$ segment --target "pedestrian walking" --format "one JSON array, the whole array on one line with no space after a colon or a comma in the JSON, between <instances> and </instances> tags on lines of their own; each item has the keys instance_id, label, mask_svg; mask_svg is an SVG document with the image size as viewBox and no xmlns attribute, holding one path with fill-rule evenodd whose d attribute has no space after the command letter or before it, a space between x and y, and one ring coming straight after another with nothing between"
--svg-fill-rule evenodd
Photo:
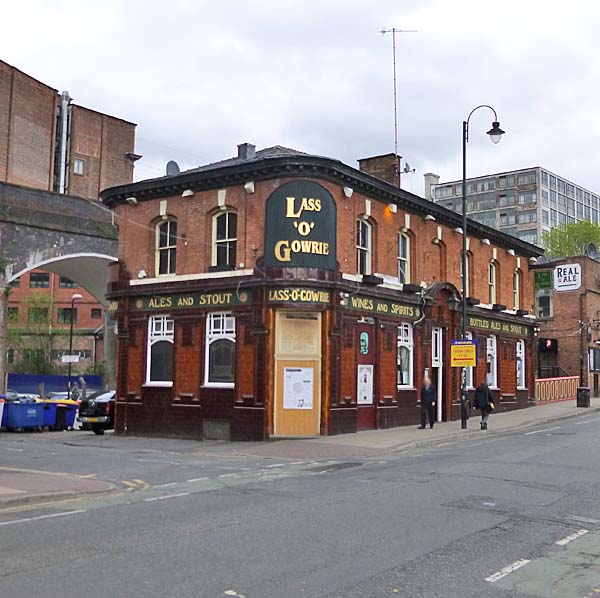
<instances>
[{"instance_id":1,"label":"pedestrian walking","mask_svg":"<svg viewBox=\"0 0 600 598\"><path fill-rule=\"evenodd\" d=\"M435 420L434 409L436 398L436 394L434 386L433 386L429 377L425 375L420 393L421 415L421 424L418 429L425 429L427 420L429 421L429 427L433 429Z\"/></svg>"},{"instance_id":2,"label":"pedestrian walking","mask_svg":"<svg viewBox=\"0 0 600 598\"><path fill-rule=\"evenodd\" d=\"M494 408L494 404L492 396L486 381L482 380L475 392L474 408L479 409L481 414L481 430L487 430L489 417Z\"/></svg>"}]
</instances>

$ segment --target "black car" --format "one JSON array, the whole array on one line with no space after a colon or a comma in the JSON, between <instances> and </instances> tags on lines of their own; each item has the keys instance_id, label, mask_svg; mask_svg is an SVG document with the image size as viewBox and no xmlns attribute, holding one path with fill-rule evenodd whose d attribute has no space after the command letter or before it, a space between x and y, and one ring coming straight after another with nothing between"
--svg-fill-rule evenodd
<instances>
[{"instance_id":1,"label":"black car","mask_svg":"<svg viewBox=\"0 0 600 598\"><path fill-rule=\"evenodd\" d=\"M106 429L110 429L114 428L115 403L116 390L102 391L94 393L80 402L78 419L84 429L92 429L97 435L102 435Z\"/></svg>"}]
</instances>

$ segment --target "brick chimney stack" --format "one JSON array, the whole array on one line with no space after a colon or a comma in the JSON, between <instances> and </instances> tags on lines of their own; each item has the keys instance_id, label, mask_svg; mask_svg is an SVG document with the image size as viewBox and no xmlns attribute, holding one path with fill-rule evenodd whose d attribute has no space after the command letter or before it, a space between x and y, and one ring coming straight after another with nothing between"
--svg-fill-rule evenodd
<instances>
[{"instance_id":1,"label":"brick chimney stack","mask_svg":"<svg viewBox=\"0 0 600 598\"><path fill-rule=\"evenodd\" d=\"M391 153L388 154L360 159L358 161L360 171L378 178L400 188L400 164L401 156Z\"/></svg>"}]
</instances>

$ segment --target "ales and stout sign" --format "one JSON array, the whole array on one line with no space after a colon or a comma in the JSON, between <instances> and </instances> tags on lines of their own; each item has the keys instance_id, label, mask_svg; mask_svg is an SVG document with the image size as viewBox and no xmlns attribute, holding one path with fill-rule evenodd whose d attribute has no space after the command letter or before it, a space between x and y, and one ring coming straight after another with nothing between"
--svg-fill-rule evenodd
<instances>
[{"instance_id":1,"label":"ales and stout sign","mask_svg":"<svg viewBox=\"0 0 600 598\"><path fill-rule=\"evenodd\" d=\"M315 182L304 180L287 182L273 192L267 201L266 208L265 247L265 265L269 267L304 267L330 269L336 269L336 206L331 193Z\"/></svg>"}]
</instances>

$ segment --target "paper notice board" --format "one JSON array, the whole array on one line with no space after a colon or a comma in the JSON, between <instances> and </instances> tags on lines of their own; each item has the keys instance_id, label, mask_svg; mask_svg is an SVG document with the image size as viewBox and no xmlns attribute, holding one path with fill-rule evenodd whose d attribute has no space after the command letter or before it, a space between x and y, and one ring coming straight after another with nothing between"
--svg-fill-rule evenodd
<instances>
[{"instance_id":1,"label":"paper notice board","mask_svg":"<svg viewBox=\"0 0 600 598\"><path fill-rule=\"evenodd\" d=\"M313 407L314 385L314 368L304 368L284 367L283 394L283 409L298 409L311 410Z\"/></svg>"}]
</instances>

